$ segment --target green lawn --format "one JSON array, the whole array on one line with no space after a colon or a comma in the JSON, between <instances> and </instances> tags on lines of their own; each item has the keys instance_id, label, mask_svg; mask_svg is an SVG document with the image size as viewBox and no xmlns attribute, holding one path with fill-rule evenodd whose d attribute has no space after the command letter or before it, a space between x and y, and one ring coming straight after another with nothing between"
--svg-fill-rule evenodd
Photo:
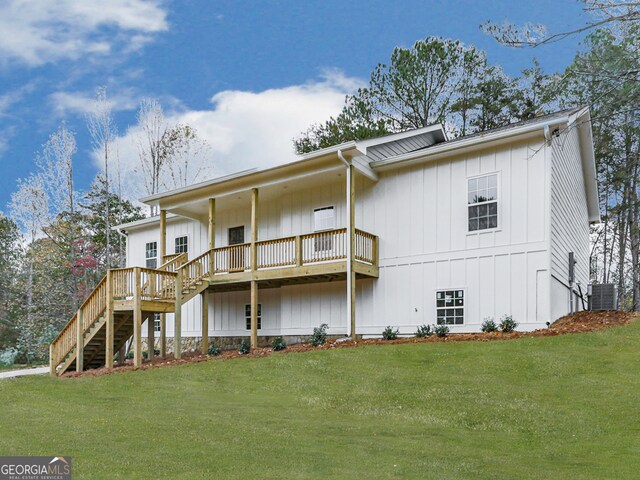
<instances>
[{"instance_id":1,"label":"green lawn","mask_svg":"<svg viewBox=\"0 0 640 480\"><path fill-rule=\"evenodd\" d=\"M631 325L596 333L481 343L436 343L375 346L295 354L275 354L269 358L216 361L93 378L61 379L38 376L0 382L0 455L72 455L76 478L368 478L488 478L523 479L639 478L640 467L640 321Z\"/></svg>"}]
</instances>

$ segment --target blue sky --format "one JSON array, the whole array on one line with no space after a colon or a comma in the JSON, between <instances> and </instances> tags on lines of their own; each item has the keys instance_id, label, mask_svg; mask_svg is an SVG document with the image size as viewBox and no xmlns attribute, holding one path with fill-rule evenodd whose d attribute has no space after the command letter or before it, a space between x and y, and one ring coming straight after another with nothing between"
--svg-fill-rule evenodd
<instances>
[{"instance_id":1,"label":"blue sky","mask_svg":"<svg viewBox=\"0 0 640 480\"><path fill-rule=\"evenodd\" d=\"M99 165L92 155L85 119L97 87L106 84L119 132L118 148L120 165L131 197L144 193L136 176L137 155L133 141L137 107L142 97L158 97L170 121L191 123L211 146L209 176L256 166L265 166L292 159L291 138L311 124L339 111L345 94L361 85L378 62L386 62L395 46L409 46L430 34L457 39L487 51L490 62L502 65L507 72L515 75L536 56L546 71L562 70L574 57L580 39L576 37L537 50L518 50L500 46L477 28L485 20L544 23L553 32L580 26L587 20L579 2L570 0L452 1L304 1L111 0L107 2L86 2L79 0L2 0L0 14L0 210L4 210L18 179L34 171L33 156L63 120L77 134L78 152L75 157L76 187L85 190L98 171Z\"/></svg>"}]
</instances>

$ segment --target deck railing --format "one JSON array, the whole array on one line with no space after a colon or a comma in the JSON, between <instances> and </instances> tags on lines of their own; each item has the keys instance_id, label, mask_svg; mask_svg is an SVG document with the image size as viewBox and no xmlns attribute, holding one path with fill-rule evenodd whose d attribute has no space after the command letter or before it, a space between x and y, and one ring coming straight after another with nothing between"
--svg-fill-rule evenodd
<instances>
[{"instance_id":1,"label":"deck railing","mask_svg":"<svg viewBox=\"0 0 640 480\"><path fill-rule=\"evenodd\" d=\"M178 254L165 255L163 258L163 264L157 269L160 270L174 272L184 264L188 263L188 253L182 253Z\"/></svg>"}]
</instances>

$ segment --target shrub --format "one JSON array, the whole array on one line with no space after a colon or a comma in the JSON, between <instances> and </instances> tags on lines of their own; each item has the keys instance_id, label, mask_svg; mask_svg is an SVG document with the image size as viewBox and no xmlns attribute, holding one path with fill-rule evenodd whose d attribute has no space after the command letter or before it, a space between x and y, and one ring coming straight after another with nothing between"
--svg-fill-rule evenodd
<instances>
[{"instance_id":1,"label":"shrub","mask_svg":"<svg viewBox=\"0 0 640 480\"><path fill-rule=\"evenodd\" d=\"M314 327L313 334L310 339L310 343L314 346L318 346L322 345L326 342L327 338L327 329L329 328L327 324L322 324L318 327Z\"/></svg>"},{"instance_id":2,"label":"shrub","mask_svg":"<svg viewBox=\"0 0 640 480\"><path fill-rule=\"evenodd\" d=\"M416 339L417 338L422 338L431 336L433 333L431 326L427 325L422 325L420 326L419 326L415 334Z\"/></svg>"},{"instance_id":3,"label":"shrub","mask_svg":"<svg viewBox=\"0 0 640 480\"><path fill-rule=\"evenodd\" d=\"M211 342L209 346L207 351L208 355L215 356L219 355L222 351L222 349L218 346L216 342Z\"/></svg>"},{"instance_id":4,"label":"shrub","mask_svg":"<svg viewBox=\"0 0 640 480\"><path fill-rule=\"evenodd\" d=\"M485 318L481 326L482 333L483 332L488 333L497 331L498 327L496 323L493 319L492 317L488 317L486 318Z\"/></svg>"},{"instance_id":5,"label":"shrub","mask_svg":"<svg viewBox=\"0 0 640 480\"><path fill-rule=\"evenodd\" d=\"M499 327L502 332L507 333L513 332L517 327L518 323L513 319L511 315L504 315L501 319L501 321Z\"/></svg>"},{"instance_id":6,"label":"shrub","mask_svg":"<svg viewBox=\"0 0 640 480\"><path fill-rule=\"evenodd\" d=\"M272 346L274 351L278 351L286 349L287 345L283 337L280 336L276 337L272 340Z\"/></svg>"},{"instance_id":7,"label":"shrub","mask_svg":"<svg viewBox=\"0 0 640 480\"><path fill-rule=\"evenodd\" d=\"M393 330L392 326L388 326L383 330L382 335L383 339L388 340L393 340L397 339L399 333L398 329Z\"/></svg>"},{"instance_id":8,"label":"shrub","mask_svg":"<svg viewBox=\"0 0 640 480\"><path fill-rule=\"evenodd\" d=\"M438 337L442 338L447 336L449 332L449 328L447 325L441 324L439 325L435 325L433 329L434 334Z\"/></svg>"},{"instance_id":9,"label":"shrub","mask_svg":"<svg viewBox=\"0 0 640 480\"><path fill-rule=\"evenodd\" d=\"M134 353L131 349L125 356L125 359L130 360L134 358Z\"/></svg>"},{"instance_id":10,"label":"shrub","mask_svg":"<svg viewBox=\"0 0 640 480\"><path fill-rule=\"evenodd\" d=\"M0 365L10 366L14 364L18 355L18 350L10 347L8 349L0 351Z\"/></svg>"},{"instance_id":11,"label":"shrub","mask_svg":"<svg viewBox=\"0 0 640 480\"><path fill-rule=\"evenodd\" d=\"M243 355L251 352L251 348L250 341L247 339L243 339L238 348L238 352Z\"/></svg>"},{"instance_id":12,"label":"shrub","mask_svg":"<svg viewBox=\"0 0 640 480\"><path fill-rule=\"evenodd\" d=\"M154 356L156 356L156 357L160 355L160 350L158 349L154 349ZM142 354L143 358L146 359L148 358L148 351L143 351ZM133 352L130 352L132 356L131 358L133 358Z\"/></svg>"}]
</instances>

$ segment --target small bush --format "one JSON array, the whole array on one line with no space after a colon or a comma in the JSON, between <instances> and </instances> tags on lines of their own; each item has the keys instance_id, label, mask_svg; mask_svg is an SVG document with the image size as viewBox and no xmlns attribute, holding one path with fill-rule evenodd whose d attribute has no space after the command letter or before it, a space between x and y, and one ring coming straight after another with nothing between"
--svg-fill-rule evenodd
<instances>
[{"instance_id":1,"label":"small bush","mask_svg":"<svg viewBox=\"0 0 640 480\"><path fill-rule=\"evenodd\" d=\"M158 349L154 349L154 356L156 356L156 357L160 355L160 350ZM148 351L143 351L142 354L143 358L146 359L148 358ZM131 359L132 357L133 359L133 353L134 352L130 352L132 355Z\"/></svg>"},{"instance_id":2,"label":"small bush","mask_svg":"<svg viewBox=\"0 0 640 480\"><path fill-rule=\"evenodd\" d=\"M0 365L9 366L14 364L18 355L18 350L10 347L8 349L0 351Z\"/></svg>"},{"instance_id":3,"label":"small bush","mask_svg":"<svg viewBox=\"0 0 640 480\"><path fill-rule=\"evenodd\" d=\"M251 348L250 341L247 339L243 339L238 348L238 352L243 355L251 352Z\"/></svg>"},{"instance_id":4,"label":"small bush","mask_svg":"<svg viewBox=\"0 0 640 480\"><path fill-rule=\"evenodd\" d=\"M125 356L125 359L130 360L132 360L134 357L134 353L131 349Z\"/></svg>"},{"instance_id":5,"label":"small bush","mask_svg":"<svg viewBox=\"0 0 640 480\"><path fill-rule=\"evenodd\" d=\"M286 349L287 345L283 337L280 336L276 337L272 340L272 347L274 351L280 351Z\"/></svg>"},{"instance_id":6,"label":"small bush","mask_svg":"<svg viewBox=\"0 0 640 480\"><path fill-rule=\"evenodd\" d=\"M433 333L431 326L427 325L422 325L420 326L419 326L415 334L416 339L417 338L423 338L431 336Z\"/></svg>"},{"instance_id":7,"label":"small bush","mask_svg":"<svg viewBox=\"0 0 640 480\"><path fill-rule=\"evenodd\" d=\"M447 336L449 332L449 327L446 325L443 324L439 325L435 325L433 329L434 334L438 337L442 338Z\"/></svg>"},{"instance_id":8,"label":"small bush","mask_svg":"<svg viewBox=\"0 0 640 480\"><path fill-rule=\"evenodd\" d=\"M481 326L481 331L487 333L493 332L497 331L498 327L496 323L493 319L492 317L486 317Z\"/></svg>"},{"instance_id":9,"label":"small bush","mask_svg":"<svg viewBox=\"0 0 640 480\"><path fill-rule=\"evenodd\" d=\"M215 356L219 355L222 351L222 349L218 346L216 342L211 342L209 346L207 351L208 355Z\"/></svg>"},{"instance_id":10,"label":"small bush","mask_svg":"<svg viewBox=\"0 0 640 480\"><path fill-rule=\"evenodd\" d=\"M393 340L397 339L399 333L398 329L393 330L392 326L388 326L382 331L382 336L384 340Z\"/></svg>"},{"instance_id":11,"label":"small bush","mask_svg":"<svg viewBox=\"0 0 640 480\"><path fill-rule=\"evenodd\" d=\"M329 328L327 324L323 324L318 327L314 327L313 334L310 339L310 343L314 346L318 346L322 345L326 342L327 338L327 329Z\"/></svg>"},{"instance_id":12,"label":"small bush","mask_svg":"<svg viewBox=\"0 0 640 480\"><path fill-rule=\"evenodd\" d=\"M511 315L506 315L501 318L501 321L499 327L501 331L505 333L509 333L513 332L517 328L518 324L512 317Z\"/></svg>"}]
</instances>

